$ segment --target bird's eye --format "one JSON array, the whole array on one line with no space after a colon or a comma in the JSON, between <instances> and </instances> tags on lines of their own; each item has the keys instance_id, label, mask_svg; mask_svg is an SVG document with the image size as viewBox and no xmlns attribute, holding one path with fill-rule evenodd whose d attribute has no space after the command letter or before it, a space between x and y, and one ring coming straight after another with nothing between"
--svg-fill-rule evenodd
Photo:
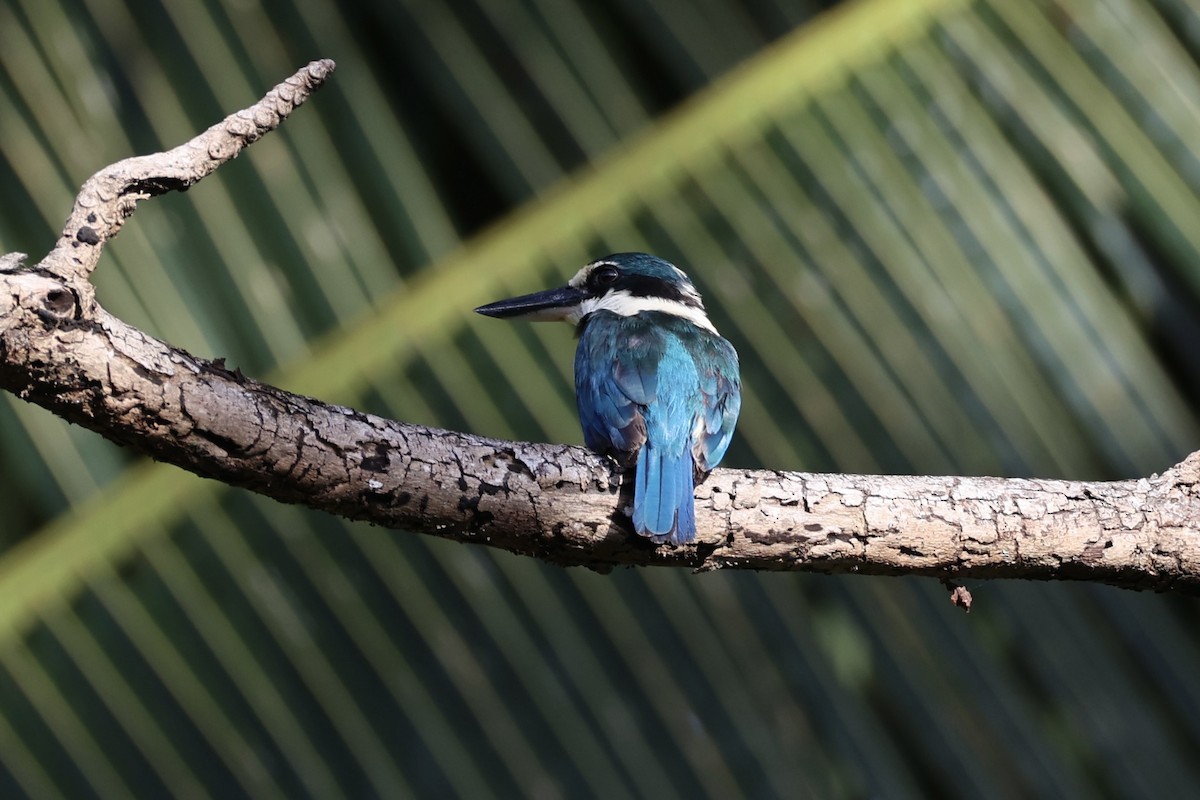
<instances>
[{"instance_id":1,"label":"bird's eye","mask_svg":"<svg viewBox=\"0 0 1200 800\"><path fill-rule=\"evenodd\" d=\"M604 265L595 269L591 276L590 282L597 287L606 287L611 285L616 281L619 276L619 271L614 267L610 265Z\"/></svg>"}]
</instances>

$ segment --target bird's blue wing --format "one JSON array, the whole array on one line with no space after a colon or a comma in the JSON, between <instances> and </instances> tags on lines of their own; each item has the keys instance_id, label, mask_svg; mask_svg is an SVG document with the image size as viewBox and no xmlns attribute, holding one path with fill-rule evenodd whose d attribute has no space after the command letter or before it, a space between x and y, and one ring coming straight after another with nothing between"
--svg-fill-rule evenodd
<instances>
[{"instance_id":1,"label":"bird's blue wing","mask_svg":"<svg viewBox=\"0 0 1200 800\"><path fill-rule=\"evenodd\" d=\"M575 382L581 425L586 445L597 452L608 453L623 459L643 445L646 440L645 408L656 399L658 387L657 365L663 349L662 336L645 326L597 315L598 319L590 320L581 335L575 358Z\"/></svg>"},{"instance_id":2,"label":"bird's blue wing","mask_svg":"<svg viewBox=\"0 0 1200 800\"><path fill-rule=\"evenodd\" d=\"M741 406L741 389L737 353L729 342L717 336L705 337L697 358L702 405L695 419L692 435L693 456L698 470L706 472L714 468L724 455L732 437Z\"/></svg>"}]
</instances>

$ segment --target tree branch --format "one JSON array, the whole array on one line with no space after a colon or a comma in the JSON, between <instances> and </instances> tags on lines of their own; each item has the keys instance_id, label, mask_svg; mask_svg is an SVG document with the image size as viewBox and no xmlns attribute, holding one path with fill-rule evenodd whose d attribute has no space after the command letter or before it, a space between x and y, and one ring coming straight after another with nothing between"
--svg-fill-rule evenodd
<instances>
[{"instance_id":1,"label":"tree branch","mask_svg":"<svg viewBox=\"0 0 1200 800\"><path fill-rule=\"evenodd\" d=\"M721 469L697 489L698 543L693 547L655 546L632 533L624 509L630 504L628 481L607 461L579 447L499 441L392 421L282 391L165 344L109 315L97 304L89 278L102 250L143 198L189 187L278 125L330 75L333 62L315 61L256 102L171 152L122 160L85 182L57 245L39 264L25 269L17 256L0 257L0 386L119 443L184 469L274 498L381 525L487 545L557 563L606 570L615 565L641 565L926 575L958 580L970 578L1084 579L1143 589L1200 590L1200 494L1200 453L1150 479L1107 483L989 478L837 475Z\"/></svg>"}]
</instances>

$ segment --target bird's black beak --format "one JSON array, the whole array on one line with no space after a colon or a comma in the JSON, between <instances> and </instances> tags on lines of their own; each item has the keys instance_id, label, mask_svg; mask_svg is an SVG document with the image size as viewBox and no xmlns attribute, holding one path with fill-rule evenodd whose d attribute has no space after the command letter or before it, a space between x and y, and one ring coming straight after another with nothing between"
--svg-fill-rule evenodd
<instances>
[{"instance_id":1,"label":"bird's black beak","mask_svg":"<svg viewBox=\"0 0 1200 800\"><path fill-rule=\"evenodd\" d=\"M536 321L562 320L589 295L586 290L568 286L560 288L533 293L495 302L476 308L476 312L490 317Z\"/></svg>"}]
</instances>

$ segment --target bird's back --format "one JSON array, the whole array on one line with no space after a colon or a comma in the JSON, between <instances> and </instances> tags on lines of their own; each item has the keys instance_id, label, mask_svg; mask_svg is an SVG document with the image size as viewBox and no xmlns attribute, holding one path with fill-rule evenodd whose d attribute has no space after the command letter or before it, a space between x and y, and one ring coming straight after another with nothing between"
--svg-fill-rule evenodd
<instances>
[{"instance_id":1,"label":"bird's back","mask_svg":"<svg viewBox=\"0 0 1200 800\"><path fill-rule=\"evenodd\" d=\"M601 310L582 322L575 362L575 380L582 428L587 446L629 465L636 458L638 473L635 485L635 528L657 541L687 542L694 538L694 519L691 508L695 473L705 473L717 464L728 446L740 405L736 353L724 339L672 314L653 311L625 317Z\"/></svg>"}]
</instances>

